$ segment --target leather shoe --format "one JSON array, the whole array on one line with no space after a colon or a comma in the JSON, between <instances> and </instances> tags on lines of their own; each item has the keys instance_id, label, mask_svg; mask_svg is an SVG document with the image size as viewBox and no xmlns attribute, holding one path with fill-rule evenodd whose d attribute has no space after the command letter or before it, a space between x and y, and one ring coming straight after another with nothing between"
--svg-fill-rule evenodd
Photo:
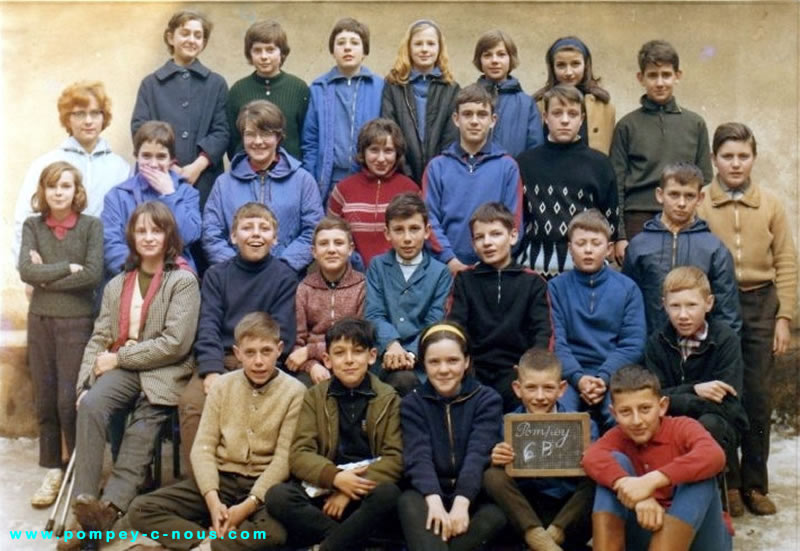
<instances>
[{"instance_id":1,"label":"leather shoe","mask_svg":"<svg viewBox=\"0 0 800 551\"><path fill-rule=\"evenodd\" d=\"M756 489L752 489L744 492L744 502L752 513L756 515L772 515L776 513L777 509L773 501L766 495Z\"/></svg>"},{"instance_id":2,"label":"leather shoe","mask_svg":"<svg viewBox=\"0 0 800 551\"><path fill-rule=\"evenodd\" d=\"M741 492L739 489L730 489L727 491L728 511L731 517L741 517L744 513L744 504Z\"/></svg>"},{"instance_id":3,"label":"leather shoe","mask_svg":"<svg viewBox=\"0 0 800 551\"><path fill-rule=\"evenodd\" d=\"M111 529L120 516L120 512L114 505L109 502L100 500L88 494L82 494L76 497L73 508L78 521L84 530L88 531L97 530L104 532Z\"/></svg>"}]
</instances>

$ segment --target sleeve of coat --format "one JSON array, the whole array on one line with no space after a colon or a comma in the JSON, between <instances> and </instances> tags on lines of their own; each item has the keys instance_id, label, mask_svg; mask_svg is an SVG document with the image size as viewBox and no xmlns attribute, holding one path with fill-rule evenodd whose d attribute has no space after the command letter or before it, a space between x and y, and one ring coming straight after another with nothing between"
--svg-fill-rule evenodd
<instances>
[{"instance_id":1,"label":"sleeve of coat","mask_svg":"<svg viewBox=\"0 0 800 551\"><path fill-rule=\"evenodd\" d=\"M22 236L20 253L18 263L21 281L34 286L54 282L69 275L70 271L69 262L65 261L50 263L35 264L31 261L30 254L31 251L38 251L39 247L34 228L34 224L38 215L27 218L22 229Z\"/></svg>"},{"instance_id":2,"label":"sleeve of coat","mask_svg":"<svg viewBox=\"0 0 800 551\"><path fill-rule=\"evenodd\" d=\"M708 132L705 121L701 118L698 124L698 145L695 163L702 170L704 182L706 185L712 182L714 174L711 159L711 150L709 141Z\"/></svg>"},{"instance_id":3,"label":"sleeve of coat","mask_svg":"<svg viewBox=\"0 0 800 551\"><path fill-rule=\"evenodd\" d=\"M202 230L202 223L199 202L199 191L193 186L183 181L176 188L174 193L162 196L160 199L169 207L173 214L178 225L178 231L182 241L185 250L201 238Z\"/></svg>"},{"instance_id":4,"label":"sleeve of coat","mask_svg":"<svg viewBox=\"0 0 800 551\"><path fill-rule=\"evenodd\" d=\"M120 191L113 187L104 197L104 205L101 217L103 228L104 254L104 261L105 269L108 274L115 275L122 271L129 252L125 232L128 220L128 213L119 197Z\"/></svg>"},{"instance_id":5,"label":"sleeve of coat","mask_svg":"<svg viewBox=\"0 0 800 551\"><path fill-rule=\"evenodd\" d=\"M738 286L735 276L735 269L732 255L724 245L720 242L719 246L712 256L711 272L708 274L712 291L715 297L715 303L712 312L712 317L725 321L737 335L741 335L742 325L738 290Z\"/></svg>"},{"instance_id":6,"label":"sleeve of coat","mask_svg":"<svg viewBox=\"0 0 800 551\"><path fill-rule=\"evenodd\" d=\"M543 124L540 112L536 103L529 97L530 104L529 115L527 123L527 128L526 151L544 143Z\"/></svg>"},{"instance_id":7,"label":"sleeve of coat","mask_svg":"<svg viewBox=\"0 0 800 551\"><path fill-rule=\"evenodd\" d=\"M208 260L211 265L220 263L235 256L237 251L230 242L230 229L224 215L221 179L224 176L220 176L213 186L205 205L202 220L202 245Z\"/></svg>"},{"instance_id":8,"label":"sleeve of coat","mask_svg":"<svg viewBox=\"0 0 800 551\"><path fill-rule=\"evenodd\" d=\"M441 179L438 173L437 164L433 159L425 168L422 181L423 198L428 210L430 223L433 231L430 238L431 246L436 258L445 264L456 257L442 224L444 217Z\"/></svg>"},{"instance_id":9,"label":"sleeve of coat","mask_svg":"<svg viewBox=\"0 0 800 551\"><path fill-rule=\"evenodd\" d=\"M620 217L619 223L617 229L617 240L626 240L627 236L624 224L625 190L625 185L629 168L629 162L627 153L629 145L627 128L618 123L615 128L610 150L609 159L611 163L615 174L617 187L618 202Z\"/></svg>"},{"instance_id":10,"label":"sleeve of coat","mask_svg":"<svg viewBox=\"0 0 800 551\"><path fill-rule=\"evenodd\" d=\"M611 376L623 365L639 362L642 356L647 338L646 323L644 312L644 304L642 293L635 284L629 286L627 296L623 297L624 305L622 324L619 331L616 345L613 350L605 359L598 369L598 373L608 386Z\"/></svg>"},{"instance_id":11,"label":"sleeve of coat","mask_svg":"<svg viewBox=\"0 0 800 551\"><path fill-rule=\"evenodd\" d=\"M143 79L140 84L137 94L131 120L131 135L132 137L143 123L155 119L151 102L152 89L151 80L155 78L152 74Z\"/></svg>"},{"instance_id":12,"label":"sleeve of coat","mask_svg":"<svg viewBox=\"0 0 800 551\"><path fill-rule=\"evenodd\" d=\"M381 272L376 258L367 270L366 278L367 282L366 303L364 317L375 325L377 334L377 338L379 357L381 357L388 344L393 341L399 339L400 335L391 322L390 314L386 304L386 297L384 291L384 283L381 277Z\"/></svg>"},{"instance_id":13,"label":"sleeve of coat","mask_svg":"<svg viewBox=\"0 0 800 551\"><path fill-rule=\"evenodd\" d=\"M227 84L223 78L215 73L210 73L209 78L214 80L214 98L213 115L211 121L210 127L207 134L199 139L197 143L199 148L209 156L211 161L212 165L220 165L229 143L230 136L226 111L226 107L228 92Z\"/></svg>"},{"instance_id":14,"label":"sleeve of coat","mask_svg":"<svg viewBox=\"0 0 800 551\"><path fill-rule=\"evenodd\" d=\"M566 304L562 304L563 300L562 293L559 291L557 277L549 282L550 297L552 318L554 328L555 346L555 352L562 365L562 378L566 380L576 389L578 388L578 382L585 374L583 367L573 354L568 341L566 320L568 313L568 309Z\"/></svg>"},{"instance_id":15,"label":"sleeve of coat","mask_svg":"<svg viewBox=\"0 0 800 551\"><path fill-rule=\"evenodd\" d=\"M324 215L318 186L311 175L304 171L299 171L302 181L295 184L302 186L300 210L300 230L298 234L286 247L281 253L281 257L297 272L304 270L312 261L311 247L314 228Z\"/></svg>"},{"instance_id":16,"label":"sleeve of coat","mask_svg":"<svg viewBox=\"0 0 800 551\"><path fill-rule=\"evenodd\" d=\"M76 273L72 273L49 284L47 289L58 291L72 291L96 288L102 280L103 274L103 230L102 223L99 219L92 217L87 236L86 256L81 264L84 268Z\"/></svg>"},{"instance_id":17,"label":"sleeve of coat","mask_svg":"<svg viewBox=\"0 0 800 551\"><path fill-rule=\"evenodd\" d=\"M365 477L376 482L397 482L403 474L403 447L400 423L400 397L393 393L385 415L384 433L379 436L381 447L376 450L376 454L380 459L368 466Z\"/></svg>"},{"instance_id":18,"label":"sleeve of coat","mask_svg":"<svg viewBox=\"0 0 800 551\"><path fill-rule=\"evenodd\" d=\"M502 420L502 399L498 393L487 387L482 390L480 395L482 402L475 412L464 458L455 486L455 494L461 495L474 502L480 490L483 473L489 463L491 451L496 441L497 424Z\"/></svg>"},{"instance_id":19,"label":"sleeve of coat","mask_svg":"<svg viewBox=\"0 0 800 551\"><path fill-rule=\"evenodd\" d=\"M318 110L322 107L316 105L314 94L310 94L310 98L303 126L301 138L302 166L313 176L315 180L319 179L318 171L319 155L320 146L319 141L320 123Z\"/></svg>"}]
</instances>

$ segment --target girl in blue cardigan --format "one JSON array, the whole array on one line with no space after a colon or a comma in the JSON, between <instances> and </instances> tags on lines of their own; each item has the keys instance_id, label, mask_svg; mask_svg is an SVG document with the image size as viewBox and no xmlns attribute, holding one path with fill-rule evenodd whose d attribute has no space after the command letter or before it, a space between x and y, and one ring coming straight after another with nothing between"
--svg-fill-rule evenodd
<instances>
[{"instance_id":1,"label":"girl in blue cardigan","mask_svg":"<svg viewBox=\"0 0 800 551\"><path fill-rule=\"evenodd\" d=\"M431 551L455 549L467 551L476 548L488 541L506 524L505 516L496 505L477 501L484 469L488 464L490 452L497 439L497 427L502 417L502 400L492 388L481 385L469 372L468 342L465 330L453 322L440 322L426 328L421 335L419 350L428 380L404 398L401 405L401 422L404 444L404 466L411 488L402 494L398 503L398 510L408 549Z\"/></svg>"}]
</instances>

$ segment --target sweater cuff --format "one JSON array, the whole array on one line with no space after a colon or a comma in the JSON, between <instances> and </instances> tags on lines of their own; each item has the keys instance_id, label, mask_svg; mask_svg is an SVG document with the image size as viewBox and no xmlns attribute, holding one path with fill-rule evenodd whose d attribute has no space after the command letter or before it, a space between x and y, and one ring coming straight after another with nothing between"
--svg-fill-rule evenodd
<instances>
[{"instance_id":1,"label":"sweater cuff","mask_svg":"<svg viewBox=\"0 0 800 551\"><path fill-rule=\"evenodd\" d=\"M224 365L222 361L207 360L200 363L198 363L197 370L198 375L202 378L212 373L222 374L225 373Z\"/></svg>"},{"instance_id":2,"label":"sweater cuff","mask_svg":"<svg viewBox=\"0 0 800 551\"><path fill-rule=\"evenodd\" d=\"M333 489L334 487L333 483L335 477L340 471L335 465L329 464L331 465L325 465L322 470L319 477L319 486L325 489Z\"/></svg>"},{"instance_id":3,"label":"sweater cuff","mask_svg":"<svg viewBox=\"0 0 800 551\"><path fill-rule=\"evenodd\" d=\"M577 391L579 383L580 379L586 374L582 371L577 371L570 376L570 383Z\"/></svg>"}]
</instances>

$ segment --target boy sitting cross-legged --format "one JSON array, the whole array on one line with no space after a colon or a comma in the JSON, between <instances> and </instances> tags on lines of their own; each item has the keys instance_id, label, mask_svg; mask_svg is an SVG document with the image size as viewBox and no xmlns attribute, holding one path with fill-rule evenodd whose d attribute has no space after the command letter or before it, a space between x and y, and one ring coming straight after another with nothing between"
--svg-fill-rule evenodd
<instances>
[{"instance_id":1,"label":"boy sitting cross-legged","mask_svg":"<svg viewBox=\"0 0 800 551\"><path fill-rule=\"evenodd\" d=\"M635 282L607 266L605 260L611 246L609 240L612 230L606 218L595 208L577 214L570 222L567 231L568 246L575 268L552 279L548 285L551 300L555 338L555 350L563 366L563 376L569 384L562 401L569 411L582 411L588 409L604 431L614 425L614 421L609 409L608 383L612 374L623 365L640 361L647 336L642 295Z\"/></svg>"},{"instance_id":2,"label":"boy sitting cross-legged","mask_svg":"<svg viewBox=\"0 0 800 551\"><path fill-rule=\"evenodd\" d=\"M143 550L175 549L189 550L202 542L209 526L207 539L212 539L211 549L239 550L276 548L285 542L287 532L267 512L263 504L267 490L289 478L289 450L302 403L304 385L278 369L276 363L283 347L278 324L262 311L248 314L236 325L233 352L244 369L222 375L209 394L191 455L194 476L153 493L136 498L129 508L128 516L132 527L145 533L160 532L158 547L136 547ZM251 539L236 538L235 531L249 534ZM173 531L179 531L180 538L172 539Z\"/></svg>"},{"instance_id":3,"label":"boy sitting cross-legged","mask_svg":"<svg viewBox=\"0 0 800 551\"><path fill-rule=\"evenodd\" d=\"M274 487L267 496L267 510L286 527L291 545L304 547L321 543L320 550L352 550L362 548L369 536L392 516L400 491L396 484L402 473L402 439L400 429L399 398L393 389L368 372L368 368L376 359L375 330L368 321L345 317L326 332L326 364L333 376L306 391L290 455L290 467L294 480ZM311 498L301 482L331 492ZM342 465L366 461L368 464L344 471Z\"/></svg>"},{"instance_id":4,"label":"boy sitting cross-legged","mask_svg":"<svg viewBox=\"0 0 800 551\"><path fill-rule=\"evenodd\" d=\"M512 261L511 250L518 238L514 216L502 203L485 203L471 215L470 227L474 249L481 261L473 268L458 273L453 287L452 300L448 318L467 328L472 342L470 353L477 380L495 389L503 397L503 412L513 411L519 403L510 385L516 377L514 366L522 354L530 347L552 348L552 329L547 286L543 278L533 271Z\"/></svg>"},{"instance_id":5,"label":"boy sitting cross-legged","mask_svg":"<svg viewBox=\"0 0 800 551\"><path fill-rule=\"evenodd\" d=\"M530 551L560 551L562 543L567 548L577 547L583 549L591 536L591 527L588 522L594 486L588 478L526 478L512 479L503 468L514 460L514 451L509 443L501 441L492 450L491 458L492 466L484 472L484 489L503 510L518 533L523 536ZM514 413L544 414L571 412L559 401L567 387L567 382L561 378L561 363L553 352L539 348L531 348L523 354L517 367L517 378L512 383L513 391L523 403ZM591 428L591 440L597 439L597 427L592 421Z\"/></svg>"},{"instance_id":6,"label":"boy sitting cross-legged","mask_svg":"<svg viewBox=\"0 0 800 551\"><path fill-rule=\"evenodd\" d=\"M739 338L726 323L718 320L706 320L707 313L712 309L714 301L707 276L694 266L682 266L671 271L665 279L663 287L663 302L670 321L649 337L645 351L645 366L658 376L663 393L670 398L668 413L672 415L684 415L698 420L724 450L729 465L736 463L739 432L748 430L748 421L739 397L742 391L743 363Z\"/></svg>"},{"instance_id":7,"label":"boy sitting cross-legged","mask_svg":"<svg viewBox=\"0 0 800 551\"><path fill-rule=\"evenodd\" d=\"M386 210L385 238L392 244L392 250L374 258L367 272L367 290L365 318L375 324L380 364L378 370L380 378L395 388L402 397L425 379L424 370L415 369L420 333L424 327L442 318L452 279L447 267L430 256L424 248L425 239L430 235L431 228L428 222L428 212L422 199L416 193L403 193L393 199Z\"/></svg>"},{"instance_id":8,"label":"boy sitting cross-legged","mask_svg":"<svg viewBox=\"0 0 800 551\"><path fill-rule=\"evenodd\" d=\"M612 411L618 424L592 445L585 453L582 464L588 475L597 482L593 516L593 547L594 551L655 550L731 551L731 537L724 522L719 491L714 477L724 468L725 453L703 427L696 421L687 417L666 417L670 398L661 395L660 384L655 374L637 365L621 367L611 378Z\"/></svg>"},{"instance_id":9,"label":"boy sitting cross-legged","mask_svg":"<svg viewBox=\"0 0 800 551\"><path fill-rule=\"evenodd\" d=\"M182 458L188 458L198 427L206 396L221 375L240 366L232 350L234 339L234 328L244 315L254 310L266 312L279 324L284 349L279 358L279 365L295 342L295 319L294 304L297 281L296 273L285 263L276 258L271 252L278 235L278 221L270 209L262 204L249 201L238 208L232 222L231 240L237 248L237 255L208 269L204 277L201 289L200 316L194 350L198 368L180 398L179 409Z\"/></svg>"}]
</instances>

